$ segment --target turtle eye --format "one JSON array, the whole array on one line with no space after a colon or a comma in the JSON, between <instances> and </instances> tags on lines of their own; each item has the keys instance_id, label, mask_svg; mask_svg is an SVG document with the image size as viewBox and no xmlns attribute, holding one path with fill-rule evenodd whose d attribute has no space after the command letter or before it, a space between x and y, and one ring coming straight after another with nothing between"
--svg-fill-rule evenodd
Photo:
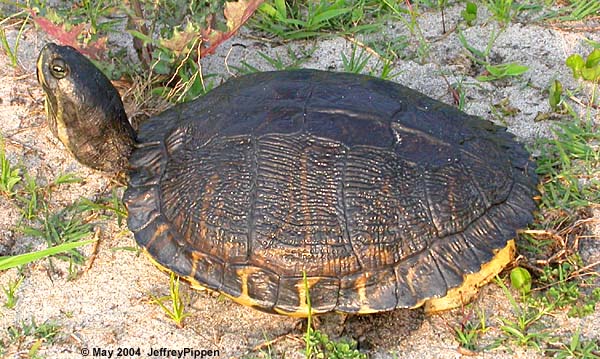
<instances>
[{"instance_id":1,"label":"turtle eye","mask_svg":"<svg viewBox=\"0 0 600 359\"><path fill-rule=\"evenodd\" d=\"M57 79L61 79L68 75L68 67L64 61L60 58L55 58L57 59L53 59L49 67L50 67L50 71L52 75L53 76Z\"/></svg>"}]
</instances>

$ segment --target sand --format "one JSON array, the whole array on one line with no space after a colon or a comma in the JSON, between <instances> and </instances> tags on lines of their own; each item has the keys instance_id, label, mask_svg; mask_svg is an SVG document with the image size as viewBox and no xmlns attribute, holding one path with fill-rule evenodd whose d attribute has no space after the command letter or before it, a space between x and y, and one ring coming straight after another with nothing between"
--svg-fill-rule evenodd
<instances>
[{"instance_id":1,"label":"sand","mask_svg":"<svg viewBox=\"0 0 600 359\"><path fill-rule=\"evenodd\" d=\"M24 269L25 279L16 292L18 299L15 309L0 308L0 338L7 339L7 328L18 327L34 318L37 324L52 320L61 327L55 343L42 345L40 355L49 358L81 358L85 352L107 358L110 350L135 349L132 357L166 358L167 350L201 349L207 358L210 350L217 350L220 358L261 357L266 354L254 348L274 339L273 358L303 358L302 331L297 319L262 313L239 305L210 293L194 291L182 284L190 315L182 329L175 326L152 300L150 294L159 296L168 294L169 278L136 252L122 248L135 246L131 233L114 219L94 219L99 244L95 251L93 263L74 280L68 280L68 265L53 259L54 270L50 270L48 260L39 261ZM452 83L462 80L466 93L465 111L505 125L523 142L531 143L537 138L549 136L553 121L535 121L537 114L549 111L546 89L552 79L559 79L567 89L581 88L577 96L585 101L592 88L574 80L563 60L572 53L586 54L591 50L581 42L586 37L600 42L599 24L593 21L576 25L585 30L564 30L558 27L537 25L526 19L508 26L497 39L490 56L497 62L517 62L531 68L520 78L480 84L474 78L478 73L459 42L455 32L442 37L439 14L426 12L419 21L430 46L428 59L422 63L411 60L401 60L394 64L395 80L444 102L453 102L442 74ZM19 55L20 69L10 68L7 56L0 54L0 131L5 139L7 155L13 164L20 164L43 185L60 174L73 172L82 182L58 187L51 193L50 210L55 211L83 197L93 200L107 195L110 179L75 162L48 130L43 112L42 92L35 79L35 57L47 38L31 27L23 34ZM419 310L400 310L389 313L349 318L341 331L340 316L334 314L322 318L321 329L334 338L340 335L358 340L362 349L373 358L518 358L542 358L542 353L507 344L495 349L472 354L460 349L453 331L466 318L484 312L490 329L482 340L482 347L500 336L500 318L511 318L512 309L501 289L494 283L483 288L477 300L469 307L429 317ZM216 54L203 60L203 73L226 78L233 67L245 61L262 70L272 69L256 53L261 51L271 56L286 56L287 46L277 45L248 36L248 30L219 47ZM15 228L31 223L21 221L19 208L14 202L0 196L0 255L15 254L46 247L43 240L25 235ZM342 71L341 51L350 56L353 43L343 37L288 44L293 50L316 46L315 53L302 67ZM600 340L600 315L598 311L583 319L569 318L561 312L544 320L552 334L564 335L563 342L578 329L586 339ZM468 43L483 50L492 31L498 31L498 25L483 13L476 25L463 31ZM599 239L591 237L581 242L583 259L590 264L600 259ZM505 98L518 112L499 121L490 109ZM7 357L23 358L34 340L28 337L26 342L10 345L6 350ZM401 24L390 22L383 37L410 36ZM462 7L454 7L446 10L447 28L455 27ZM0 285L5 285L18 275L16 268L0 273ZM374 57L365 70L379 68ZM8 27L9 41L14 41L15 29ZM93 246L86 246L82 252L92 256ZM590 225L589 234L598 233L598 226ZM590 113L594 121L599 121L598 113ZM574 104L575 110L585 113L584 108ZM0 292L0 304L6 297ZM600 218L597 210L592 218Z\"/></svg>"}]
</instances>

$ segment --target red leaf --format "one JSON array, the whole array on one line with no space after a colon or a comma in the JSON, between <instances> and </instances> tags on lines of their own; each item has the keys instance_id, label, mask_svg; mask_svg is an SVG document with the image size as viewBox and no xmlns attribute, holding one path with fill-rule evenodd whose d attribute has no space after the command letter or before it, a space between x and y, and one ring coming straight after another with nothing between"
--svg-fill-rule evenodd
<instances>
[{"instance_id":1,"label":"red leaf","mask_svg":"<svg viewBox=\"0 0 600 359\"><path fill-rule=\"evenodd\" d=\"M77 37L85 31L85 24L80 24L67 31L64 26L55 24L43 17L37 16L32 9L31 14L33 20L43 31L60 44L70 46L75 48L82 53L94 59L98 59L106 50L106 38L102 38L98 40L91 42L86 46L81 46L77 40Z\"/></svg>"}]
</instances>

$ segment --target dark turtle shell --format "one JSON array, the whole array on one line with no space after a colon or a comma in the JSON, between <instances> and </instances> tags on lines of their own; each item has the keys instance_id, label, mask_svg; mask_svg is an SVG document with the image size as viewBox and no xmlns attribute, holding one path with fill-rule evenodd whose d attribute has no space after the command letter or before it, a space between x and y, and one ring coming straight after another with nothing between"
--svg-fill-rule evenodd
<instances>
[{"instance_id":1,"label":"dark turtle shell","mask_svg":"<svg viewBox=\"0 0 600 359\"><path fill-rule=\"evenodd\" d=\"M451 289L461 285L467 274L477 272L532 219L536 178L527 152L504 129L395 83L361 75L302 70L258 73L232 79L200 99L173 107L143 124L138 135L139 144L131 158L131 181L124 197L129 211L129 226L139 244L161 265L201 286L219 291L241 303L266 311L299 315L306 314L304 272L307 278L313 312L339 311L353 313L365 313L417 306L427 298L442 297Z\"/></svg>"}]
</instances>

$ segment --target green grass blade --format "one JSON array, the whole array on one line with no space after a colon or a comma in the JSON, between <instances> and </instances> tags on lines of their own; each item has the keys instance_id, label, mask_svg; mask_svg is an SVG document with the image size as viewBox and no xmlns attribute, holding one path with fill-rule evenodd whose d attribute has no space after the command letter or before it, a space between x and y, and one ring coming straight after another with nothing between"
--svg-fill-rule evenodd
<instances>
[{"instance_id":1,"label":"green grass blade","mask_svg":"<svg viewBox=\"0 0 600 359\"><path fill-rule=\"evenodd\" d=\"M66 243L45 249L39 251L27 253L19 255L11 256L6 256L0 257L0 270L6 270L15 267L30 263L36 260L61 253L92 243L97 240L94 239L86 241Z\"/></svg>"},{"instance_id":2,"label":"green grass blade","mask_svg":"<svg viewBox=\"0 0 600 359\"><path fill-rule=\"evenodd\" d=\"M281 19L283 19L287 18L287 6L285 0L276 0L274 1L275 5L275 8L278 15Z\"/></svg>"},{"instance_id":3,"label":"green grass blade","mask_svg":"<svg viewBox=\"0 0 600 359\"><path fill-rule=\"evenodd\" d=\"M349 8L343 8L341 9L333 9L327 10L314 16L311 20L310 23L313 25L317 25L339 16L344 15L350 12L352 10Z\"/></svg>"}]
</instances>

